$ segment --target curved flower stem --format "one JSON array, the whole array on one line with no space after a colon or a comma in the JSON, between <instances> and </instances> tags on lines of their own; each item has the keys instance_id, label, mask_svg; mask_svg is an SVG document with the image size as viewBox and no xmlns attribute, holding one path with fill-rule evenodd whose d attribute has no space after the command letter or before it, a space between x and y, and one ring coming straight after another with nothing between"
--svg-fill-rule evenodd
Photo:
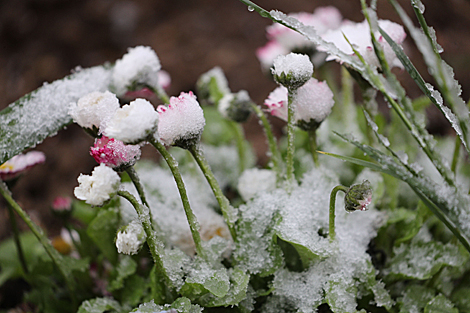
<instances>
[{"instance_id":1,"label":"curved flower stem","mask_svg":"<svg viewBox=\"0 0 470 313\"><path fill-rule=\"evenodd\" d=\"M24 254L21 243L20 238L18 227L14 213L14 210L10 204L11 203L7 203L7 207L10 220L11 228L12 226L13 236L14 242L16 247L19 260L24 273L26 276L29 272L24 255Z\"/></svg>"},{"instance_id":2,"label":"curved flower stem","mask_svg":"<svg viewBox=\"0 0 470 313\"><path fill-rule=\"evenodd\" d=\"M335 227L335 210L336 194L340 191L347 192L349 188L341 185L337 185L339 186L334 187L330 195L329 219L329 234L330 242L334 241L336 236Z\"/></svg>"},{"instance_id":3,"label":"curved flower stem","mask_svg":"<svg viewBox=\"0 0 470 313\"><path fill-rule=\"evenodd\" d=\"M295 90L288 89L288 109L287 132L287 153L286 160L287 172L286 176L287 180L287 186L289 193L292 189L294 180L295 180L294 173L294 157L295 147L294 143L295 137L295 116L294 118L295 109L293 101L295 94Z\"/></svg>"},{"instance_id":4,"label":"curved flower stem","mask_svg":"<svg viewBox=\"0 0 470 313\"><path fill-rule=\"evenodd\" d=\"M308 131L309 144L311 153L315 167L318 167L319 165L317 150L317 140L316 129L313 129Z\"/></svg>"},{"instance_id":5,"label":"curved flower stem","mask_svg":"<svg viewBox=\"0 0 470 313\"><path fill-rule=\"evenodd\" d=\"M246 168L245 161L245 157L246 153L245 148L245 139L243 127L239 123L229 120L227 120L227 121L233 129L235 134L236 146L237 146L239 161L239 172L242 173L245 169Z\"/></svg>"},{"instance_id":6,"label":"curved flower stem","mask_svg":"<svg viewBox=\"0 0 470 313\"><path fill-rule=\"evenodd\" d=\"M49 256L57 267L62 275L69 290L73 306L76 307L77 305L77 301L75 291L75 282L72 277L73 277L71 272L68 268L63 258L55 248L51 244L41 228L36 225L31 219L27 213L23 210L13 198L8 188L4 182L0 180L0 194L4 197L8 204L20 217L27 225L39 241L46 251Z\"/></svg>"},{"instance_id":7,"label":"curved flower stem","mask_svg":"<svg viewBox=\"0 0 470 313\"><path fill-rule=\"evenodd\" d=\"M280 151L279 151L276 140L273 134L271 125L268 120L261 108L254 103L251 103L251 106L262 124L265 134L267 138L270 152L270 156L273 170L276 172L277 182L278 183L282 180L281 158Z\"/></svg>"},{"instance_id":8,"label":"curved flower stem","mask_svg":"<svg viewBox=\"0 0 470 313\"><path fill-rule=\"evenodd\" d=\"M205 176L218 202L225 220L230 231L231 235L234 240L236 239L236 234L234 224L237 218L237 213L235 209L231 206L229 200L226 198L221 189L204 156L197 145L195 144L189 147L188 149L195 159Z\"/></svg>"},{"instance_id":9,"label":"curved flower stem","mask_svg":"<svg viewBox=\"0 0 470 313\"><path fill-rule=\"evenodd\" d=\"M204 251L202 247L202 240L199 232L199 228L200 228L195 215L191 208L184 183L181 175L178 168L176 160L173 157L166 149L163 144L156 139L152 135L150 139L149 137L149 142L158 150L163 157L167 163L174 177L179 192L181 197L183 206L190 228L191 233L194 241L197 253L200 257L204 258L206 257Z\"/></svg>"},{"instance_id":10,"label":"curved flower stem","mask_svg":"<svg viewBox=\"0 0 470 313\"><path fill-rule=\"evenodd\" d=\"M128 174L136 189L142 202L145 206L150 207L146 199L143 187L137 174L133 166L129 166L125 168L126 173ZM150 220L153 221L151 210L149 210L149 212Z\"/></svg>"},{"instance_id":11,"label":"curved flower stem","mask_svg":"<svg viewBox=\"0 0 470 313\"><path fill-rule=\"evenodd\" d=\"M160 279L160 285L165 286L165 300L171 302L174 298L169 288L172 285L168 273L167 273L163 263L162 257L164 253L164 246L163 242L158 239L153 228L149 213L150 209L147 207L139 203L135 197L127 191L120 190L116 193L130 202L136 210L137 214L147 236L146 240L150 250L151 254L156 266L156 270L158 271L158 276Z\"/></svg>"}]
</instances>

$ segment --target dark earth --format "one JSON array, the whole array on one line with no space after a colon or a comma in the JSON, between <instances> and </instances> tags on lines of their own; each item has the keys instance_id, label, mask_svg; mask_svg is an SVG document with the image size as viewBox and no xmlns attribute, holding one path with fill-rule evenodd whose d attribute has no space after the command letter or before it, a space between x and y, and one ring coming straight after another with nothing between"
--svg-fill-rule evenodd
<instances>
[{"instance_id":1,"label":"dark earth","mask_svg":"<svg viewBox=\"0 0 470 313\"><path fill-rule=\"evenodd\" d=\"M248 11L246 6L237 0L67 0L0 0L0 109L46 83L67 76L75 66L89 67L98 65L108 61L113 62L124 54L129 46L150 45L157 53L164 69L170 73L172 80L169 95L177 95L182 91L194 90L194 85L199 75L216 66L220 66L225 72L232 90L246 89L256 103L261 104L268 94L276 85L262 72L254 51L266 42L265 27L272 23L256 13ZM14 196L35 220L48 230L49 235L54 236L60 228L58 220L51 215L49 207L56 196L72 196L80 173L89 173L96 164L87 151L94 141L75 125L71 125L56 136L46 140L36 149L46 153L47 162L30 170L13 189ZM466 101L470 96L470 80L468 74L470 66L470 0L422 0L426 6L425 15L429 24L436 28L438 40L445 50L443 56L456 70L456 77L464 88L463 97ZM363 20L359 0L258 0L258 4L267 9L278 9L285 12L313 11L316 7L330 5L337 6L345 18L358 22ZM265 154L266 148L263 134L255 120L251 120L243 126L257 153L261 164L266 161ZM431 133L442 134L448 130L448 124L437 117L432 107L429 111ZM407 52L428 81L432 82L411 40L407 39L406 44ZM0 240L10 236L11 232L4 203L0 201ZM398 21L398 17L386 1L381 0L378 7L379 17ZM413 99L421 94L405 73L397 71ZM144 158L157 158L156 153L152 150L144 152ZM409 0L398 1L412 14ZM271 120L279 129L283 124L279 121Z\"/></svg>"}]
</instances>

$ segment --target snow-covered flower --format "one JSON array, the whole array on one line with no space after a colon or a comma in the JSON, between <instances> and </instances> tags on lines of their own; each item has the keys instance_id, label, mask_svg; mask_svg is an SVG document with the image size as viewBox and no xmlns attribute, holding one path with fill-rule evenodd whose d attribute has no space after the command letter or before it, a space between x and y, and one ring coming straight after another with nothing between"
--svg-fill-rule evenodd
<instances>
[{"instance_id":1,"label":"snow-covered flower","mask_svg":"<svg viewBox=\"0 0 470 313\"><path fill-rule=\"evenodd\" d=\"M354 52L350 44L354 45L357 50L364 58L368 64L378 67L380 66L377 56L375 54L371 38L369 24L366 19L362 23L346 22L338 29L327 32L322 37L325 41L334 43L340 50L349 55L354 55ZM402 44L406 36L403 26L387 20L379 20L377 25L381 28L398 44ZM398 59L390 46L379 32L374 35L384 50L385 57L390 66L404 68ZM326 60L335 60L342 62L337 56L329 55ZM344 36L348 39L350 43L348 43ZM323 50L320 46L318 50Z\"/></svg>"},{"instance_id":2,"label":"snow-covered flower","mask_svg":"<svg viewBox=\"0 0 470 313\"><path fill-rule=\"evenodd\" d=\"M196 84L197 89L197 93L200 99L209 101L209 102L217 105L220 99L226 95L231 93L228 84L227 80L223 71L218 65L200 76Z\"/></svg>"},{"instance_id":3,"label":"snow-covered flower","mask_svg":"<svg viewBox=\"0 0 470 313\"><path fill-rule=\"evenodd\" d=\"M117 139L129 144L135 144L145 140L147 136L155 131L157 127L159 117L152 104L148 101L144 99L136 99L129 104L124 106L116 111L103 130L103 133L108 137Z\"/></svg>"},{"instance_id":4,"label":"snow-covered flower","mask_svg":"<svg viewBox=\"0 0 470 313\"><path fill-rule=\"evenodd\" d=\"M247 91L242 90L237 93L229 93L224 96L219 102L218 106L218 110L221 114L224 117L239 123L242 123L247 121L252 111L251 106L252 102Z\"/></svg>"},{"instance_id":5,"label":"snow-covered flower","mask_svg":"<svg viewBox=\"0 0 470 313\"><path fill-rule=\"evenodd\" d=\"M4 163L0 165L0 179L6 181L4 180L9 180L15 178L25 171L34 166L45 162L45 153L38 151L31 151L25 154L20 154L13 157Z\"/></svg>"},{"instance_id":6,"label":"snow-covered flower","mask_svg":"<svg viewBox=\"0 0 470 313\"><path fill-rule=\"evenodd\" d=\"M160 61L156 53L151 47L142 46L138 46L133 48L129 48L127 53L119 60L117 60L113 70L112 79L112 84L117 95L120 96L124 95L129 90L138 90L144 87L149 87L155 89L159 88L159 77L158 73L161 69Z\"/></svg>"},{"instance_id":7,"label":"snow-covered flower","mask_svg":"<svg viewBox=\"0 0 470 313\"><path fill-rule=\"evenodd\" d=\"M103 163L107 166L114 168L118 168L124 166L133 165L140 157L141 151L140 146L136 145L126 145L121 141L113 138L109 138L105 136L101 136L103 137L95 139L94 146L90 148L90 153L93 157L99 164Z\"/></svg>"},{"instance_id":8,"label":"snow-covered flower","mask_svg":"<svg viewBox=\"0 0 470 313\"><path fill-rule=\"evenodd\" d=\"M298 125L305 130L312 127L316 127L329 115L334 104L333 93L326 83L319 81L312 77L310 80L297 90L293 100L295 108L295 120ZM287 121L287 109L288 93L287 88L280 86L270 93L264 104L268 107L268 111L274 116Z\"/></svg>"},{"instance_id":9,"label":"snow-covered flower","mask_svg":"<svg viewBox=\"0 0 470 313\"><path fill-rule=\"evenodd\" d=\"M297 52L308 53L314 60L318 58L312 56L316 51L316 45L297 32L278 23L274 23L266 28L266 32L268 40L267 44L261 48L257 49L256 54L264 70L269 69L272 65L275 58L279 55L285 55L291 52ZM295 18L305 25L314 27L317 34L320 35L331 29L336 29L340 27L342 20L341 14L337 8L329 6L327 7L318 7L313 13L301 12L288 14L289 17ZM320 60L324 60L323 56Z\"/></svg>"},{"instance_id":10,"label":"snow-covered flower","mask_svg":"<svg viewBox=\"0 0 470 313\"><path fill-rule=\"evenodd\" d=\"M367 206L371 203L372 197L372 190L370 182L365 180L360 184L356 184L351 186L346 193L344 198L345 206L346 211L351 212L358 210L363 211L367 210Z\"/></svg>"},{"instance_id":11,"label":"snow-covered flower","mask_svg":"<svg viewBox=\"0 0 470 313\"><path fill-rule=\"evenodd\" d=\"M144 243L147 237L147 236L141 223L139 220L133 220L131 223L121 228L117 233L115 242L118 252L129 255L137 254Z\"/></svg>"},{"instance_id":12,"label":"snow-covered flower","mask_svg":"<svg viewBox=\"0 0 470 313\"><path fill-rule=\"evenodd\" d=\"M159 115L158 128L158 134L159 138L165 145L172 146L179 146L185 148L199 140L205 125L205 121L203 111L198 102L195 95L191 92L187 93L182 92L179 97L171 97L169 106L160 105L156 108Z\"/></svg>"},{"instance_id":13,"label":"snow-covered flower","mask_svg":"<svg viewBox=\"0 0 470 313\"><path fill-rule=\"evenodd\" d=\"M276 174L273 170L252 168L244 171L240 176L237 188L241 196L246 202L261 192L268 192L274 190L276 187Z\"/></svg>"},{"instance_id":14,"label":"snow-covered flower","mask_svg":"<svg viewBox=\"0 0 470 313\"><path fill-rule=\"evenodd\" d=\"M272 73L276 81L280 84L288 88L292 89L296 89L300 87L312 77L313 73L313 65L307 55L294 53L290 53L287 55L280 55L274 59L273 64Z\"/></svg>"},{"instance_id":15,"label":"snow-covered flower","mask_svg":"<svg viewBox=\"0 0 470 313\"><path fill-rule=\"evenodd\" d=\"M91 176L81 174L78 178L79 186L74 189L74 194L78 199L83 200L90 205L99 206L103 205L108 200L117 192L120 184L120 176L111 168L103 163L93 169Z\"/></svg>"},{"instance_id":16,"label":"snow-covered flower","mask_svg":"<svg viewBox=\"0 0 470 313\"><path fill-rule=\"evenodd\" d=\"M108 91L103 92L92 92L80 98L77 103L72 105L69 110L69 115L73 118L74 122L85 128L93 129L94 126L97 129L107 120L111 117L120 106L119 101L115 95Z\"/></svg>"}]
</instances>

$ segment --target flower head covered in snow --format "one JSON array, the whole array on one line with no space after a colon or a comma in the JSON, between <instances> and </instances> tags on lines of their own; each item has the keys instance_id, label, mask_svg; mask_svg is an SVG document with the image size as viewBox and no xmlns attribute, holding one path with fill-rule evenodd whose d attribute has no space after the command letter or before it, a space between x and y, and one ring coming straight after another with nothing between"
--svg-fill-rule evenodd
<instances>
[{"instance_id":1,"label":"flower head covered in snow","mask_svg":"<svg viewBox=\"0 0 470 313\"><path fill-rule=\"evenodd\" d=\"M108 137L114 138L128 144L136 144L145 140L150 134L154 133L157 127L159 117L152 104L148 101L144 99L136 99L129 104L124 106L116 111L114 115L106 125L102 132Z\"/></svg>"},{"instance_id":2,"label":"flower head covered in snow","mask_svg":"<svg viewBox=\"0 0 470 313\"><path fill-rule=\"evenodd\" d=\"M363 211L367 210L367 206L371 203L372 195L372 190L371 185L369 181L365 180L362 184L356 184L351 186L346 193L344 198L345 206L346 211L351 212L358 210Z\"/></svg>"},{"instance_id":3,"label":"flower head covered in snow","mask_svg":"<svg viewBox=\"0 0 470 313\"><path fill-rule=\"evenodd\" d=\"M191 92L187 93L182 92L179 97L171 97L169 106L160 105L156 108L159 115L158 130L158 137L165 145L172 146L178 146L185 149L192 145L196 144L199 140L205 125L205 121L203 111L198 102L195 95Z\"/></svg>"},{"instance_id":4,"label":"flower head covered in snow","mask_svg":"<svg viewBox=\"0 0 470 313\"><path fill-rule=\"evenodd\" d=\"M380 67L379 61L374 51L370 33L370 28L367 20L360 23L349 22L344 22L341 28L327 32L322 37L325 41L334 43L340 50L349 55L355 55L351 45L354 45L358 51L364 58L367 63L377 67ZM378 26L384 30L397 44L401 45L406 37L406 34L403 27L396 23L386 20L378 20ZM379 33L375 34L375 35L379 43L382 45L387 63L392 67L398 67L403 68L403 66L396 56L391 47ZM327 61L332 60L342 61L337 57L331 55L327 57ZM319 50L323 50L323 48L319 46ZM349 40L349 44L345 38L345 37Z\"/></svg>"},{"instance_id":5,"label":"flower head covered in snow","mask_svg":"<svg viewBox=\"0 0 470 313\"><path fill-rule=\"evenodd\" d=\"M114 170L103 163L93 169L91 176L81 174L78 178L79 186L74 189L74 194L78 199L83 200L90 205L99 206L103 205L108 200L117 192L120 184L120 177Z\"/></svg>"},{"instance_id":6,"label":"flower head covered in snow","mask_svg":"<svg viewBox=\"0 0 470 313\"><path fill-rule=\"evenodd\" d=\"M84 128L94 130L95 133L111 117L120 106L119 101L115 95L108 91L103 92L93 92L82 97L70 108L69 113L75 122Z\"/></svg>"},{"instance_id":7,"label":"flower head covered in snow","mask_svg":"<svg viewBox=\"0 0 470 313\"><path fill-rule=\"evenodd\" d=\"M237 93L231 93L227 94L220 100L218 105L218 109L222 116L235 122L242 123L247 121L252 111L251 104L252 102L249 96L247 91L242 90Z\"/></svg>"},{"instance_id":8,"label":"flower head covered in snow","mask_svg":"<svg viewBox=\"0 0 470 313\"><path fill-rule=\"evenodd\" d=\"M227 80L223 71L220 67L214 67L214 68L205 73L201 75L196 84L197 92L199 99L203 101L207 101L212 104L218 105L218 102L226 95L231 93L230 89L229 89Z\"/></svg>"},{"instance_id":9,"label":"flower head covered in snow","mask_svg":"<svg viewBox=\"0 0 470 313\"><path fill-rule=\"evenodd\" d=\"M129 224L122 227L117 233L115 242L118 252L129 255L133 255L138 253L140 249L143 245L147 237L143 227L139 220L134 220Z\"/></svg>"},{"instance_id":10,"label":"flower head covered in snow","mask_svg":"<svg viewBox=\"0 0 470 313\"><path fill-rule=\"evenodd\" d=\"M311 78L313 74L313 65L310 60L308 56L303 54L290 53L286 56L282 55L278 56L274 61L272 71L275 81L287 88L293 90L297 89L307 82Z\"/></svg>"},{"instance_id":11,"label":"flower head covered in snow","mask_svg":"<svg viewBox=\"0 0 470 313\"><path fill-rule=\"evenodd\" d=\"M268 43L264 46L256 50L256 54L261 64L263 69L269 69L273 63L274 59L279 55L285 55L291 52L301 52L307 54L315 60L318 58L314 57L317 53L314 43L310 41L300 34L278 23L268 26L266 30ZM336 29L341 26L342 18L341 13L335 7L329 6L327 7L318 7L313 13L302 12L289 14L290 17L294 17L305 25L314 27L317 34L321 35L331 29ZM320 59L324 60L324 56Z\"/></svg>"},{"instance_id":12,"label":"flower head covered in snow","mask_svg":"<svg viewBox=\"0 0 470 313\"><path fill-rule=\"evenodd\" d=\"M140 146L136 145L126 145L121 141L113 138L109 138L105 136L101 136L103 137L95 139L95 143L93 147L91 147L90 152L94 159L99 163L104 163L105 165L113 168L119 170L126 166L130 166L134 164L140 157L141 151Z\"/></svg>"},{"instance_id":13,"label":"flower head covered in snow","mask_svg":"<svg viewBox=\"0 0 470 313\"><path fill-rule=\"evenodd\" d=\"M20 154L13 157L4 163L0 165L0 179L4 181L13 179L17 177L22 173L34 166L45 162L45 153L38 151L31 151L25 154Z\"/></svg>"},{"instance_id":14,"label":"flower head covered in snow","mask_svg":"<svg viewBox=\"0 0 470 313\"><path fill-rule=\"evenodd\" d=\"M305 130L309 130L317 128L324 119L329 115L334 104L333 93L326 83L318 81L314 78L311 78L310 80L297 90L296 95L293 101L295 105L295 120L298 126ZM284 86L280 86L270 93L264 104L268 107L268 111L273 115L287 122L287 112L288 90Z\"/></svg>"},{"instance_id":15,"label":"flower head covered in snow","mask_svg":"<svg viewBox=\"0 0 470 313\"><path fill-rule=\"evenodd\" d=\"M127 54L117 61L114 67L112 77L112 84L118 96L122 96L129 90L134 91L139 90L145 87L155 90L159 88L158 73L161 69L160 61L157 55L151 47L137 46L137 47L129 49Z\"/></svg>"}]
</instances>

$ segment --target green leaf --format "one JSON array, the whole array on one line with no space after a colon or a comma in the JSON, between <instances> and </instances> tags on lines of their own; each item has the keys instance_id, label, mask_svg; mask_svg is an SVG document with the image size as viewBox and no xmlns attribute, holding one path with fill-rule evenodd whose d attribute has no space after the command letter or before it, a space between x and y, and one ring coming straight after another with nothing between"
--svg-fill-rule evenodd
<instances>
[{"instance_id":1,"label":"green leaf","mask_svg":"<svg viewBox=\"0 0 470 313\"><path fill-rule=\"evenodd\" d=\"M432 300L435 294L435 291L431 289L421 285L409 285L404 292L403 297L399 298L397 302L400 309L399 313L403 313L422 312L427 303Z\"/></svg>"},{"instance_id":2,"label":"green leaf","mask_svg":"<svg viewBox=\"0 0 470 313\"><path fill-rule=\"evenodd\" d=\"M430 242L413 242L408 245L402 244L394 249L394 256L390 261L387 278L395 280L400 279L410 279L425 280L433 277L443 266L460 267L469 259L460 252L458 247L449 243L445 245L439 242L432 241Z\"/></svg>"},{"instance_id":3,"label":"green leaf","mask_svg":"<svg viewBox=\"0 0 470 313\"><path fill-rule=\"evenodd\" d=\"M460 312L470 312L470 296L469 298L470 292L470 287L462 287L464 288L459 288L457 291L453 292L451 296L451 300L455 303L458 308Z\"/></svg>"},{"instance_id":4,"label":"green leaf","mask_svg":"<svg viewBox=\"0 0 470 313\"><path fill-rule=\"evenodd\" d=\"M357 305L356 300L357 288L352 280L353 279L337 279L332 280L328 281L327 285L325 289L325 300L328 304L333 312L338 313L347 313L356 312L355 308Z\"/></svg>"},{"instance_id":5,"label":"green leaf","mask_svg":"<svg viewBox=\"0 0 470 313\"><path fill-rule=\"evenodd\" d=\"M116 209L102 209L96 208L101 211L98 214L89 225L87 229L87 234L110 262L114 264L117 262L117 258L118 254L114 242L116 233L119 227L120 220L119 211Z\"/></svg>"},{"instance_id":6,"label":"green leaf","mask_svg":"<svg viewBox=\"0 0 470 313\"><path fill-rule=\"evenodd\" d=\"M425 307L424 309L424 313L458 313L459 311L458 309L454 307L453 303L443 295L438 295L430 301L428 303Z\"/></svg>"},{"instance_id":7,"label":"green leaf","mask_svg":"<svg viewBox=\"0 0 470 313\"><path fill-rule=\"evenodd\" d=\"M128 304L133 307L140 303L141 303L142 298L146 297L148 293L148 284L145 279L141 276L136 275L132 275L125 280L125 287L122 289L121 294L122 298L122 302Z\"/></svg>"},{"instance_id":8,"label":"green leaf","mask_svg":"<svg viewBox=\"0 0 470 313\"><path fill-rule=\"evenodd\" d=\"M110 282L108 288L110 292L120 289L124 286L124 280L128 277L135 273L137 269L137 263L129 256L124 255L120 259L112 274L113 278Z\"/></svg>"},{"instance_id":9,"label":"green leaf","mask_svg":"<svg viewBox=\"0 0 470 313\"><path fill-rule=\"evenodd\" d=\"M46 138L55 134L72 121L68 113L68 109L70 104L77 101L81 97L94 91L103 91L107 90L110 80L111 68L106 68L101 66L81 70L65 78L43 86L19 99L0 112L0 126L0 165L4 162L28 148L33 147L40 143Z\"/></svg>"},{"instance_id":10,"label":"green leaf","mask_svg":"<svg viewBox=\"0 0 470 313\"><path fill-rule=\"evenodd\" d=\"M115 312L120 312L121 310L121 306L116 300L109 298L94 298L96 299L88 300L84 301L81 305L78 310L78 313L94 313Z\"/></svg>"}]
</instances>

